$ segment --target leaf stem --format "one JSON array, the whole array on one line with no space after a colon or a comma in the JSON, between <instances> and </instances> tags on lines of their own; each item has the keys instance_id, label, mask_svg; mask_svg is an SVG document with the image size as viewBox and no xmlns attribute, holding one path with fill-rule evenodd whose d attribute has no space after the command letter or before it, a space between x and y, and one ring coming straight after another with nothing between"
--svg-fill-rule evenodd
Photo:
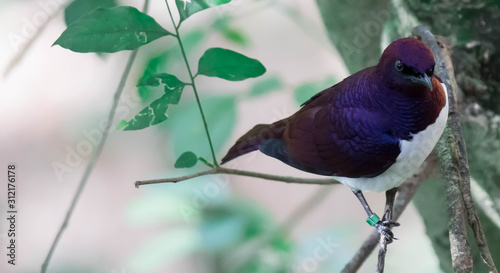
<instances>
[{"instance_id":1,"label":"leaf stem","mask_svg":"<svg viewBox=\"0 0 500 273\"><path fill-rule=\"evenodd\" d=\"M113 98L113 102L111 107L103 134L98 147L92 155L82 178L81 179L76 192L73 198L64 220L54 240L41 268L41 273L45 273L46 272L56 247L61 238L63 233L67 226L85 186L92 171L101 154L107 139L116 111L120 97L125 86L126 81L131 70L134 61L137 55L138 51L136 48L131 54L124 70L118 86ZM143 11L146 12L149 4L149 0L145 0Z\"/></svg>"},{"instance_id":2,"label":"leaf stem","mask_svg":"<svg viewBox=\"0 0 500 273\"><path fill-rule=\"evenodd\" d=\"M207 166L211 168L214 168L215 166L208 162L205 158L201 157L199 157L198 160Z\"/></svg>"},{"instance_id":3,"label":"leaf stem","mask_svg":"<svg viewBox=\"0 0 500 273\"><path fill-rule=\"evenodd\" d=\"M219 166L215 154L213 145L209 131L208 126L197 90L192 71L190 67L184 47L180 36L179 29L180 24L176 25L174 20L172 14L168 1L169 0L165 0L171 20L176 32L174 36L177 38L182 54L187 69L190 77L191 83L196 99L199 110L203 121L204 127L206 133L210 148L213 160L215 166Z\"/></svg>"}]
</instances>

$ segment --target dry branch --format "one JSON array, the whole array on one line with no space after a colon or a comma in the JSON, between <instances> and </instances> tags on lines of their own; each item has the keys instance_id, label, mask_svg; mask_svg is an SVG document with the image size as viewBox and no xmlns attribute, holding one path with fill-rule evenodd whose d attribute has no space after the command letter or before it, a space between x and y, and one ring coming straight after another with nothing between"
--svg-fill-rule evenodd
<instances>
[{"instance_id":1,"label":"dry branch","mask_svg":"<svg viewBox=\"0 0 500 273\"><path fill-rule=\"evenodd\" d=\"M339 183L338 181L332 178L322 179L307 178L303 178L284 176L273 175L255 172L246 171L240 170L221 167L214 167L212 169L190 175L180 177L160 179L138 181L134 184L137 188L141 186L150 184L171 183L175 183L191 179L197 177L208 175L221 174L228 174L258 178L288 183L307 184L330 185Z\"/></svg>"}]
</instances>

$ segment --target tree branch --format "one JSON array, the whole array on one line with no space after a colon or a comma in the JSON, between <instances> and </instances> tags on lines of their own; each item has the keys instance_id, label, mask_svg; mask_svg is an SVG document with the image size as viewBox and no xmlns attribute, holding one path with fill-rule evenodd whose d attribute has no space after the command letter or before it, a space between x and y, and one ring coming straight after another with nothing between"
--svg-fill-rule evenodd
<instances>
[{"instance_id":1,"label":"tree branch","mask_svg":"<svg viewBox=\"0 0 500 273\"><path fill-rule=\"evenodd\" d=\"M433 152L424 162L420 167L418 173L411 177L399 187L398 195L395 201L392 218L397 221L415 194L422 183L427 180L437 165L437 158ZM357 271L375 248L379 242L380 236L379 231L374 231L365 241L358 251L340 273L353 273Z\"/></svg>"},{"instance_id":2,"label":"tree branch","mask_svg":"<svg viewBox=\"0 0 500 273\"><path fill-rule=\"evenodd\" d=\"M185 181L194 178L207 175L220 174L229 174L234 175L251 177L283 182L288 183L307 184L330 185L339 183L338 181L332 178L323 179L303 178L294 177L286 176L281 176L247 171L227 168L221 167L214 167L212 169L190 175L180 177L139 181L135 182L136 189L137 188L144 185L154 184L169 183L175 183Z\"/></svg>"},{"instance_id":3,"label":"tree branch","mask_svg":"<svg viewBox=\"0 0 500 273\"><path fill-rule=\"evenodd\" d=\"M436 150L440 159L442 176L446 184L446 193L449 235L450 241L450 248L452 259L452 265L455 272L473 272L473 261L467 235L467 228L465 204L462 198L461 183L461 177L458 163L459 159L459 152L456 143L456 134L452 132L451 125L457 116L456 96L451 85L449 74L446 71L447 67L441 49L438 45L434 37L426 27L421 26L414 29L413 33L418 36L430 47L434 54L436 60L437 74L441 77L446 86L448 91L449 113L448 125L436 146Z\"/></svg>"},{"instance_id":4,"label":"tree branch","mask_svg":"<svg viewBox=\"0 0 500 273\"><path fill-rule=\"evenodd\" d=\"M420 37L431 49L434 54L438 68L437 73L447 86L449 103L449 114L448 125L442 137L436 146L440 160L443 178L447 184L446 189L448 209L449 229L452 258L452 264L455 272L472 272L473 268L473 262L467 237L466 222L466 218L472 228L481 256L491 272L497 273L498 272L491 256L481 224L472 199L470 188L470 176L465 143L462 132L457 103L457 93L458 88L454 76L453 66L451 60L451 51L446 47L446 43L443 38L439 45L432 33L425 26L418 26L413 30L413 34Z\"/></svg>"},{"instance_id":5,"label":"tree branch","mask_svg":"<svg viewBox=\"0 0 500 273\"><path fill-rule=\"evenodd\" d=\"M480 220L476 211L471 191L471 180L466 145L463 135L461 123L458 115L454 115L450 120L448 124L453 133L458 147L459 167L461 178L461 186L462 196L467 213L468 224L472 229L482 259L492 273L498 273L489 249L485 235L482 228ZM443 42L437 41L444 52L444 57L447 71L450 78L450 83L454 90L458 90L458 86L454 76L454 71L451 59L451 49L446 45L446 41ZM456 94L455 97L459 97Z\"/></svg>"},{"instance_id":6,"label":"tree branch","mask_svg":"<svg viewBox=\"0 0 500 273\"><path fill-rule=\"evenodd\" d=\"M387 241L385 237L386 236L380 235L379 240L379 246L378 261L377 266L376 273L383 273L384 271L385 262L385 258L387 251Z\"/></svg>"},{"instance_id":7,"label":"tree branch","mask_svg":"<svg viewBox=\"0 0 500 273\"><path fill-rule=\"evenodd\" d=\"M397 189L391 189L385 192L386 198L386 202L384 211L384 215L382 221L396 222L392 218L393 209L395 200L395 196L397 192ZM380 234L380 240L379 238L380 244L379 252L378 254L377 273L384 273L385 258L387 251L387 247L388 241L384 235Z\"/></svg>"},{"instance_id":8,"label":"tree branch","mask_svg":"<svg viewBox=\"0 0 500 273\"><path fill-rule=\"evenodd\" d=\"M41 268L42 273L46 272L51 259L57 245L61 238L63 233L67 226L85 186L92 171L101 154L107 139L118 104L122 92L136 56L137 56L138 50L136 49L131 53L113 98L113 102L109 113L105 129L104 129L102 138L97 148L90 158L89 162L70 205L65 218L54 240L43 264ZM149 0L145 0L143 11L146 12L149 4Z\"/></svg>"}]
</instances>

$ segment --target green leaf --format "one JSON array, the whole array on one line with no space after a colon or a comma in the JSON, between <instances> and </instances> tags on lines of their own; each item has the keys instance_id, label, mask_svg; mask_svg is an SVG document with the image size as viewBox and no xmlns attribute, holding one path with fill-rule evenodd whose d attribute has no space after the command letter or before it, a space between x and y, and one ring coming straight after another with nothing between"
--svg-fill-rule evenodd
<instances>
[{"instance_id":1,"label":"green leaf","mask_svg":"<svg viewBox=\"0 0 500 273\"><path fill-rule=\"evenodd\" d=\"M132 50L151 42L161 37L172 34L163 28L151 17L137 10L136 8L127 6L122 6L111 8L99 8L83 16L68 27L62 34L54 44L71 50L77 52L104 52L111 53L126 50Z\"/></svg>"},{"instance_id":2,"label":"green leaf","mask_svg":"<svg viewBox=\"0 0 500 273\"><path fill-rule=\"evenodd\" d=\"M174 65L179 61L183 61L182 56L178 54L178 50L179 50L177 46L173 46L159 54L149 57L149 60L144 68L143 74L137 83L139 84L147 80L152 76L161 72L170 70L170 67ZM194 50L198 47L205 37L205 32L199 29L197 29L190 31L186 32L183 36L183 44L188 55ZM148 100L152 98L155 92L151 90L150 86L138 86L138 92L140 97L144 100Z\"/></svg>"},{"instance_id":3,"label":"green leaf","mask_svg":"<svg viewBox=\"0 0 500 273\"><path fill-rule=\"evenodd\" d=\"M200 11L216 6L228 3L232 0L176 0L176 4L180 17L179 25L186 19L192 15Z\"/></svg>"},{"instance_id":4,"label":"green leaf","mask_svg":"<svg viewBox=\"0 0 500 273\"><path fill-rule=\"evenodd\" d=\"M120 128L124 130L137 130L146 128L157 124L167 120L168 116L166 114L167 109L169 104L178 104L184 87L186 84L173 75L162 73L153 76L138 85L141 86L157 86L164 83L165 94L145 108L125 125L124 127L122 123Z\"/></svg>"},{"instance_id":5,"label":"green leaf","mask_svg":"<svg viewBox=\"0 0 500 273\"><path fill-rule=\"evenodd\" d=\"M145 81L138 84L138 86L157 86L164 83L164 90L166 95L167 95L166 99L166 103L171 104L177 105L179 103L180 99L183 89L186 84L173 75L165 73L159 73L161 74L154 75Z\"/></svg>"},{"instance_id":6,"label":"green leaf","mask_svg":"<svg viewBox=\"0 0 500 273\"><path fill-rule=\"evenodd\" d=\"M140 85L149 79L153 76L161 71L164 71L168 60L172 57L170 51L171 50L167 50L154 57L150 58L144 70L143 74L139 80L137 85L138 89L138 93L142 100L152 99L151 98L153 94L150 89L148 85Z\"/></svg>"},{"instance_id":7,"label":"green leaf","mask_svg":"<svg viewBox=\"0 0 500 273\"><path fill-rule=\"evenodd\" d=\"M194 166L195 166L198 161L198 157L192 152L188 151L188 152L183 153L176 161L174 165L175 168L190 168Z\"/></svg>"},{"instance_id":8,"label":"green leaf","mask_svg":"<svg viewBox=\"0 0 500 273\"><path fill-rule=\"evenodd\" d=\"M327 88L335 84L336 80L335 77L331 76L327 76L324 80L315 82L308 82L304 83L298 87L294 90L294 97L296 102L300 105L311 98L313 96Z\"/></svg>"},{"instance_id":9,"label":"green leaf","mask_svg":"<svg viewBox=\"0 0 500 273\"><path fill-rule=\"evenodd\" d=\"M166 114L168 107L168 96L165 94L160 98L156 100L149 105L140 112L132 119L128 121L126 126L121 126L124 131L133 130L138 130L146 128L162 122L167 120L168 116Z\"/></svg>"},{"instance_id":10,"label":"green leaf","mask_svg":"<svg viewBox=\"0 0 500 273\"><path fill-rule=\"evenodd\" d=\"M198 75L205 75L211 77L217 77L232 81L239 81L260 76L266 72L266 68L257 60L227 49L219 48L209 48L199 60Z\"/></svg>"},{"instance_id":11,"label":"green leaf","mask_svg":"<svg viewBox=\"0 0 500 273\"><path fill-rule=\"evenodd\" d=\"M84 15L98 8L108 8L115 7L117 4L115 0L74 0L66 7L64 12L65 20L66 25L68 26Z\"/></svg>"},{"instance_id":12,"label":"green leaf","mask_svg":"<svg viewBox=\"0 0 500 273\"><path fill-rule=\"evenodd\" d=\"M267 78L255 83L252 88L250 94L251 97L259 96L265 94L282 89L283 87L283 83L281 79L277 76L273 76L268 78Z\"/></svg>"},{"instance_id":13,"label":"green leaf","mask_svg":"<svg viewBox=\"0 0 500 273\"><path fill-rule=\"evenodd\" d=\"M128 124L129 123L125 120L122 120L118 125L116 129L117 130L121 130L127 126Z\"/></svg>"}]
</instances>

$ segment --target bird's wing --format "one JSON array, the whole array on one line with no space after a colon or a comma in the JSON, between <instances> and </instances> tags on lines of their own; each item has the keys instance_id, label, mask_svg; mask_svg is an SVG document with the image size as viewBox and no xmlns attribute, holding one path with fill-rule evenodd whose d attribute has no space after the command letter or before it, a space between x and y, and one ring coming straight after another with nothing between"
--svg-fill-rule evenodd
<instances>
[{"instance_id":1,"label":"bird's wing","mask_svg":"<svg viewBox=\"0 0 500 273\"><path fill-rule=\"evenodd\" d=\"M399 139L391 135L388 119L389 115L379 112L372 112L367 109L360 98L367 98L356 93L357 89L365 87L346 82L332 87L322 92L297 113L289 119L283 138L283 150L287 152L286 159L295 162L295 166L280 159L286 163L295 167L302 165L303 170L319 174L352 177L371 177L380 174L393 164L400 152Z\"/></svg>"}]
</instances>

